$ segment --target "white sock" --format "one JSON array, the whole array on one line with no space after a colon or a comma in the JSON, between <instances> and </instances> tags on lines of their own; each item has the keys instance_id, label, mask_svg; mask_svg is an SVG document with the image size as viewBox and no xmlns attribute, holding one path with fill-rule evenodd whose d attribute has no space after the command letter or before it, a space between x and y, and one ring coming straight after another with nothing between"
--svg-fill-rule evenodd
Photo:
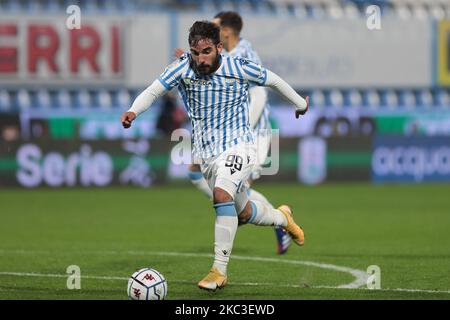
<instances>
[{"instance_id":1,"label":"white sock","mask_svg":"<svg viewBox=\"0 0 450 320\"><path fill-rule=\"evenodd\" d=\"M193 185L203 193L210 199L212 199L212 192L205 178L204 178L202 173L197 171L189 171L189 177Z\"/></svg>"},{"instance_id":2,"label":"white sock","mask_svg":"<svg viewBox=\"0 0 450 320\"><path fill-rule=\"evenodd\" d=\"M261 226L270 226L283 227L287 226L287 220L283 213L278 210L273 208L271 204L262 202L257 200L250 201L252 209L252 215L248 222L249 223Z\"/></svg>"},{"instance_id":3,"label":"white sock","mask_svg":"<svg viewBox=\"0 0 450 320\"><path fill-rule=\"evenodd\" d=\"M251 200L256 200L270 205L270 203L264 195L263 195L259 192L251 188L249 188L248 191L248 199Z\"/></svg>"},{"instance_id":4,"label":"white sock","mask_svg":"<svg viewBox=\"0 0 450 320\"><path fill-rule=\"evenodd\" d=\"M248 199L251 200L256 200L264 203L269 205L273 208L272 204L271 204L265 196L259 192L251 188L249 188L248 191ZM280 226L274 226L275 230L277 228L280 228Z\"/></svg>"},{"instance_id":5,"label":"white sock","mask_svg":"<svg viewBox=\"0 0 450 320\"><path fill-rule=\"evenodd\" d=\"M232 249L234 240L238 225L238 220L234 202L227 202L214 205L216 211L215 232L215 259L213 264L222 274L227 275L227 267Z\"/></svg>"}]
</instances>

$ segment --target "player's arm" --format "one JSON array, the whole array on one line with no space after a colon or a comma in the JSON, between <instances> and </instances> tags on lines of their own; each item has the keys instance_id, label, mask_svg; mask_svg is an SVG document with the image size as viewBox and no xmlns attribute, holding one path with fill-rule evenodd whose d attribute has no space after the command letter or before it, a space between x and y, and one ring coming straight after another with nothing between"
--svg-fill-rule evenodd
<instances>
[{"instance_id":1,"label":"player's arm","mask_svg":"<svg viewBox=\"0 0 450 320\"><path fill-rule=\"evenodd\" d=\"M182 56L176 61L169 65L159 77L135 99L130 109L121 116L121 121L124 128L129 128L138 115L144 112L161 96L179 84L183 72L185 67L188 66L188 62L187 56Z\"/></svg>"},{"instance_id":2,"label":"player's arm","mask_svg":"<svg viewBox=\"0 0 450 320\"><path fill-rule=\"evenodd\" d=\"M250 103L249 107L250 113L250 124L252 128L255 127L259 120L262 114L264 109L267 102L267 94L266 90L262 87L256 86L249 88L250 99Z\"/></svg>"},{"instance_id":3,"label":"player's arm","mask_svg":"<svg viewBox=\"0 0 450 320\"><path fill-rule=\"evenodd\" d=\"M309 106L309 97L303 98L285 81L280 77L274 73L269 70L266 70L266 79L264 85L270 87L275 90L295 106L295 115L297 119L300 115L304 115L307 111Z\"/></svg>"},{"instance_id":4,"label":"player's arm","mask_svg":"<svg viewBox=\"0 0 450 320\"><path fill-rule=\"evenodd\" d=\"M130 128L131 124L135 119L138 115L146 111L157 99L168 91L164 85L157 79L140 94L134 101L130 109L122 115L121 120L122 124L124 128Z\"/></svg>"},{"instance_id":5,"label":"player's arm","mask_svg":"<svg viewBox=\"0 0 450 320\"><path fill-rule=\"evenodd\" d=\"M247 80L260 86L265 86L273 88L275 90L289 101L295 106L295 114L296 118L306 113L308 109L309 98L304 99L299 95L296 92L289 84L277 75L271 71L264 68L260 65L246 59L239 60L244 75Z\"/></svg>"},{"instance_id":6,"label":"player's arm","mask_svg":"<svg viewBox=\"0 0 450 320\"><path fill-rule=\"evenodd\" d=\"M250 99L250 103L249 108L250 114L249 119L251 127L254 128L258 123L261 117L266 106L268 97L266 89L259 86L252 86L249 90ZM261 65L261 61L258 55L255 51L251 50L246 50L244 55L240 55L243 57L260 65Z\"/></svg>"}]
</instances>

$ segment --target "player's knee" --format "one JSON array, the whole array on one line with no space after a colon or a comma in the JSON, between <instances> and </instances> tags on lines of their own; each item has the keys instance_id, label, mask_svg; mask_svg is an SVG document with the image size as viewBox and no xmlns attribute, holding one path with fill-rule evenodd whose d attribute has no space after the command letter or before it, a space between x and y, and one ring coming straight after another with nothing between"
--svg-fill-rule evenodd
<instances>
[{"instance_id":1,"label":"player's knee","mask_svg":"<svg viewBox=\"0 0 450 320\"><path fill-rule=\"evenodd\" d=\"M250 219L251 215L252 214L242 213L238 215L238 224L240 225L247 224Z\"/></svg>"},{"instance_id":2,"label":"player's knee","mask_svg":"<svg viewBox=\"0 0 450 320\"><path fill-rule=\"evenodd\" d=\"M243 210L238 215L238 221L239 225L246 224L250 219L252 215L252 211L251 207L250 202L247 202L247 203Z\"/></svg>"},{"instance_id":3,"label":"player's knee","mask_svg":"<svg viewBox=\"0 0 450 320\"><path fill-rule=\"evenodd\" d=\"M227 202L233 201L233 199L229 193L224 190L219 188L214 188L213 196L214 204Z\"/></svg>"},{"instance_id":4,"label":"player's knee","mask_svg":"<svg viewBox=\"0 0 450 320\"><path fill-rule=\"evenodd\" d=\"M189 167L189 171L194 172L199 172L201 171L200 166L201 165L195 164L190 164Z\"/></svg>"}]
</instances>

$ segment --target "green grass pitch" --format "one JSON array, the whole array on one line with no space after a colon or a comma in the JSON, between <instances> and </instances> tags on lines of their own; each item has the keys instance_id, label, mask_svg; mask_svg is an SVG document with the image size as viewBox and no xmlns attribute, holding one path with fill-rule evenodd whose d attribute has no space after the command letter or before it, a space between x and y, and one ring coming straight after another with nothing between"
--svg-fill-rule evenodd
<instances>
[{"instance_id":1,"label":"green grass pitch","mask_svg":"<svg viewBox=\"0 0 450 320\"><path fill-rule=\"evenodd\" d=\"M239 226L229 267L229 284L225 289L212 293L199 290L196 284L208 271L212 263L214 212L208 200L192 186L170 186L141 189L134 188L33 190L3 189L0 194L0 299L127 299L126 289L128 277L139 268L152 267L161 272L168 281L168 299L450 299L450 184L372 186L368 184L330 184L314 187L308 187L295 184L260 184L254 185L276 205L286 203L292 205L296 219L305 229L306 240L304 247L291 246L287 254L279 257L275 252L275 236L271 227ZM381 269L381 290L337 288L356 280L347 270L366 270L368 265L378 265ZM68 290L66 267L77 264L81 269L81 290ZM334 270L334 266L349 268L344 271ZM323 265L334 265L330 270Z\"/></svg>"}]
</instances>

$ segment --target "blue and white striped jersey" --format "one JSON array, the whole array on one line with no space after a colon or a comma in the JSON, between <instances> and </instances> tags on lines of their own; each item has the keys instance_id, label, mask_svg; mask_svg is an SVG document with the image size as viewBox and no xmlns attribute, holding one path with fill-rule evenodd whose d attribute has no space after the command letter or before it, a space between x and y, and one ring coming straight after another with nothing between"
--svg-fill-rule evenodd
<instances>
[{"instance_id":1,"label":"blue and white striped jersey","mask_svg":"<svg viewBox=\"0 0 450 320\"><path fill-rule=\"evenodd\" d=\"M260 65L262 65L260 58L256 51L254 51L250 42L243 38L240 38L240 40L236 47L228 53L231 56L237 56L245 58L250 60ZM271 127L269 118L270 108L267 102L262 113L259 120L254 128L255 130L262 129L270 129ZM252 112L252 110L249 111Z\"/></svg>"},{"instance_id":2,"label":"blue and white striped jersey","mask_svg":"<svg viewBox=\"0 0 450 320\"><path fill-rule=\"evenodd\" d=\"M177 86L185 104L192 126L193 155L197 157L209 158L220 154L230 147L240 142L253 142L253 137L249 122L248 90L250 85L264 85L267 77L267 71L258 64L240 57L220 56L220 67L212 75L203 75L197 74L190 64L191 58L190 53L186 53L168 67L158 78L165 88L169 90Z\"/></svg>"},{"instance_id":3,"label":"blue and white striped jersey","mask_svg":"<svg viewBox=\"0 0 450 320\"><path fill-rule=\"evenodd\" d=\"M240 40L234 49L227 53L231 56L239 56L250 60L258 64L261 64L261 60L258 54L253 49L250 42L243 38L240 38Z\"/></svg>"}]
</instances>

